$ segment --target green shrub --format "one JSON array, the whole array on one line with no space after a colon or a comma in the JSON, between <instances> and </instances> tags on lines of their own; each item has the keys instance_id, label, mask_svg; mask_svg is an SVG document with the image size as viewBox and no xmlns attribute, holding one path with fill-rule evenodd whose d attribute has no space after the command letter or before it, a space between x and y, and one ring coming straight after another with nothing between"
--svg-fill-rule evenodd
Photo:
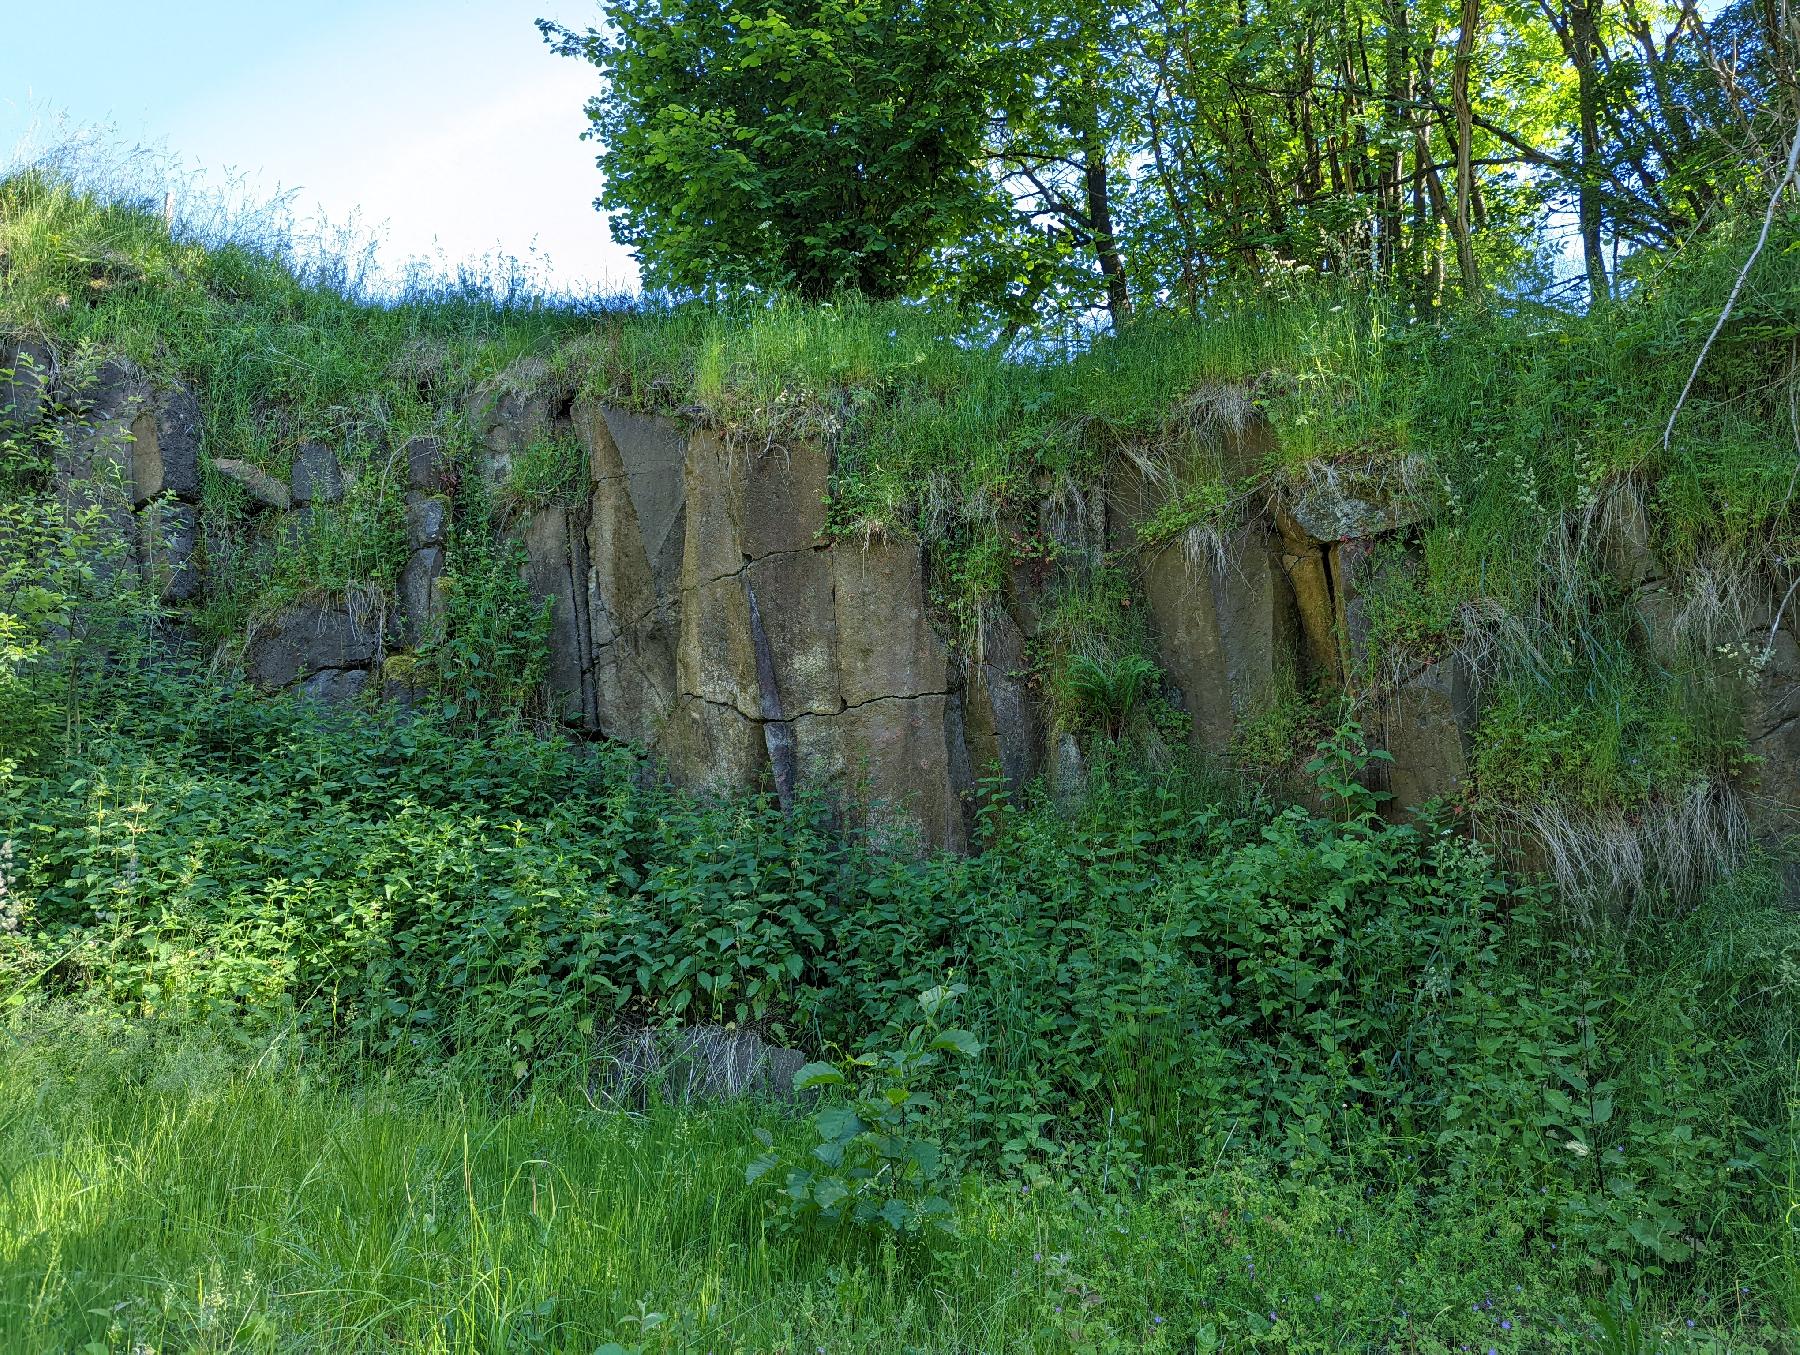
<instances>
[{"instance_id":1,"label":"green shrub","mask_svg":"<svg viewBox=\"0 0 1800 1355\"><path fill-rule=\"evenodd\" d=\"M130 732L97 737L79 758L15 781L4 796L21 933L0 937L6 971L40 992L84 993L143 1015L296 1026L321 1040L412 1065L457 1061L503 1089L586 1080L598 1030L619 1021L751 1024L809 1048L870 1052L926 1022L917 995L956 974L966 1023L984 1052L947 1080L932 1127L969 1159L1031 1178L1077 1170L1099 1153L1109 1180L1135 1180L1245 1145L1296 1170L1418 1171L1423 1189L1453 1194L1503 1182L1516 1226L1622 1274L1663 1283L1724 1283L1750 1239L1780 1235L1771 1187L1791 1149L1787 1116L1800 935L1755 895L1694 915L1679 943L1568 929L1542 891L1505 879L1479 847L1435 824L1388 825L1373 815L1354 734L1326 741L1320 771L1344 806L1337 818L1219 800L1209 782L1102 761L1083 810L989 805L978 856L889 857L835 828L825 805L693 799L658 782L625 749L583 747L503 727L471 740L423 714L407 720L222 694L196 700L193 686L136 695Z\"/></svg>"},{"instance_id":2,"label":"green shrub","mask_svg":"<svg viewBox=\"0 0 1800 1355\"><path fill-rule=\"evenodd\" d=\"M954 1210L943 1194L947 1173L937 1120L939 1105L931 1090L942 1054L952 1053L968 1059L980 1053L979 1041L967 1030L939 1027L938 1017L967 988L952 984L935 986L918 995L919 1021L896 1032L894 1042L850 1057L840 1065L814 1062L795 1073L793 1092L833 1091L835 1099L811 1118L819 1140L802 1163L786 1162L766 1129L756 1134L764 1151L747 1167L746 1180L779 1182L776 1215L791 1227L847 1223L863 1228L881 1225L908 1239L954 1231Z\"/></svg>"}]
</instances>

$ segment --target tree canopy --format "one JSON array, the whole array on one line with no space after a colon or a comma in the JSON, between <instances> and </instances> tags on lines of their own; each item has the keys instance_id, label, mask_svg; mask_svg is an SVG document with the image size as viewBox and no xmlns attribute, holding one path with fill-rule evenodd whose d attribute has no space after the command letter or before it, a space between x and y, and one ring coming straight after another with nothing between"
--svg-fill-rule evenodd
<instances>
[{"instance_id":1,"label":"tree canopy","mask_svg":"<svg viewBox=\"0 0 1800 1355\"><path fill-rule=\"evenodd\" d=\"M599 205L610 212L616 238L639 249L651 285L696 292L720 285L790 289L815 300L846 288L880 300L901 296L918 285L934 250L976 226L991 202L979 168L999 51L993 5L981 0L818 0L738 5L725 0L621 0L607 9L612 31L577 33L540 23L559 50L591 60L603 71L607 91L589 105L607 177Z\"/></svg>"},{"instance_id":2,"label":"tree canopy","mask_svg":"<svg viewBox=\"0 0 1800 1355\"><path fill-rule=\"evenodd\" d=\"M1738 0L1709 15L1693 0L879 0L619 0L601 30L540 25L559 50L596 63L604 86L589 106L615 236L638 249L651 285L686 292L747 286L821 297L846 287L876 298L948 294L1013 323L1103 309L1118 324L1141 302L1195 309L1222 286L1305 270L1372 284L1427 311L1458 295L1541 282L1557 228L1577 240L1589 297L1611 295L1635 254L1669 247L1725 214L1746 189L1774 181L1800 101L1795 75L1796 21L1783 6Z\"/></svg>"}]
</instances>

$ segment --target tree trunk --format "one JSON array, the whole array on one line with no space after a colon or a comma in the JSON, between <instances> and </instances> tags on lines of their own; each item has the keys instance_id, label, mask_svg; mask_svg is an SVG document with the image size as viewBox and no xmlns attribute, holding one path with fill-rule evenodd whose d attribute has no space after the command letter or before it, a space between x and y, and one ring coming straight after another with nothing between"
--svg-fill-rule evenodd
<instances>
[{"instance_id":1,"label":"tree trunk","mask_svg":"<svg viewBox=\"0 0 1800 1355\"><path fill-rule=\"evenodd\" d=\"M1115 332L1130 318L1132 311L1126 273L1116 239L1111 215L1106 148L1098 137L1090 136L1085 152L1085 195L1095 254L1106 288L1108 307Z\"/></svg>"},{"instance_id":2,"label":"tree trunk","mask_svg":"<svg viewBox=\"0 0 1800 1355\"><path fill-rule=\"evenodd\" d=\"M1578 217L1592 304L1610 296L1603 241L1603 222L1600 186L1599 82L1596 61L1601 0L1569 0L1569 36L1572 59L1577 71L1578 87L1580 156L1578 187Z\"/></svg>"},{"instance_id":3,"label":"tree trunk","mask_svg":"<svg viewBox=\"0 0 1800 1355\"><path fill-rule=\"evenodd\" d=\"M1460 26L1453 65L1451 95L1455 127L1456 200L1451 227L1456 246L1461 287L1465 296L1480 295L1480 285L1471 238L1471 208L1473 181L1472 152L1473 115L1469 87L1473 54L1480 17L1480 0L1462 0Z\"/></svg>"}]
</instances>

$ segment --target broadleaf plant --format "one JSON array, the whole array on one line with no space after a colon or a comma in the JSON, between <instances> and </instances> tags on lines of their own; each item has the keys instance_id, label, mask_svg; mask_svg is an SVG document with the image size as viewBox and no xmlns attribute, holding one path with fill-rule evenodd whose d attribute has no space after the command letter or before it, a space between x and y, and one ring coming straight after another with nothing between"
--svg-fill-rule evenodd
<instances>
[{"instance_id":1,"label":"broadleaf plant","mask_svg":"<svg viewBox=\"0 0 1800 1355\"><path fill-rule=\"evenodd\" d=\"M954 1211L946 1197L947 1169L932 1127L940 1105L933 1093L946 1055L974 1059L982 1047L970 1030L940 1027L939 1015L967 990L961 984L938 985L918 995L919 1021L901 1029L893 1046L852 1056L837 1064L813 1061L794 1074L795 1092L835 1094L811 1117L817 1140L802 1160L789 1161L766 1129L754 1132L762 1150L747 1167L746 1181L780 1183L772 1202L776 1218L788 1228L838 1227L884 1228L904 1238L950 1235L954 1228Z\"/></svg>"}]
</instances>

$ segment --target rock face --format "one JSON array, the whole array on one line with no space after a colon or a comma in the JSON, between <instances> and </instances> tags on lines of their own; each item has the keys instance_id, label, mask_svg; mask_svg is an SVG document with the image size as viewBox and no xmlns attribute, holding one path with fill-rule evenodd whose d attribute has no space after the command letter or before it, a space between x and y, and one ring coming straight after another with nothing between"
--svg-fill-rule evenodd
<instances>
[{"instance_id":1,"label":"rock face","mask_svg":"<svg viewBox=\"0 0 1800 1355\"><path fill-rule=\"evenodd\" d=\"M354 610L341 600L297 604L257 628L245 651L246 674L263 689L280 690L297 687L321 699L340 699L361 691L383 648L381 618L366 611Z\"/></svg>"},{"instance_id":2,"label":"rock face","mask_svg":"<svg viewBox=\"0 0 1800 1355\"><path fill-rule=\"evenodd\" d=\"M167 601L185 601L198 594L202 580L198 548L198 506L200 498L200 411L195 395L184 386L157 384L128 359L109 358L88 374L70 375L65 385L52 382L53 361L43 348L23 345L14 361L10 393L0 397L13 407L17 427L31 426L54 413L60 425L55 457L58 492L71 510L91 514L95 525L127 546L121 558L151 581ZM119 568L117 559L102 568Z\"/></svg>"},{"instance_id":3,"label":"rock face","mask_svg":"<svg viewBox=\"0 0 1800 1355\"><path fill-rule=\"evenodd\" d=\"M1386 774L1394 805L1403 809L1437 799L1453 801L1468 788L1470 737L1475 726L1477 710L1474 679L1460 660L1450 657L1408 676L1378 707L1378 729L1384 746L1394 760Z\"/></svg>"},{"instance_id":4,"label":"rock face","mask_svg":"<svg viewBox=\"0 0 1800 1355\"><path fill-rule=\"evenodd\" d=\"M720 792L767 787L788 801L806 785L856 793L877 829L953 846L966 842L970 774L960 695L963 673L929 619L924 555L913 541L831 542L823 537L830 457L811 445L742 449L704 431L689 435L670 422L582 403L572 409L571 424L587 450L591 492L582 506L539 508L514 528L524 547L526 583L552 605L551 693L561 716L600 733L649 745L687 784Z\"/></svg>"},{"instance_id":5,"label":"rock face","mask_svg":"<svg viewBox=\"0 0 1800 1355\"><path fill-rule=\"evenodd\" d=\"M408 488L405 496L407 557L398 582L398 599L402 615L402 642L415 647L428 637L443 611L441 584L446 568L450 509L450 498L444 493L442 449L434 438L420 438L407 446Z\"/></svg>"},{"instance_id":6,"label":"rock face","mask_svg":"<svg viewBox=\"0 0 1800 1355\"><path fill-rule=\"evenodd\" d=\"M289 483L290 497L293 504L303 506L315 503L336 503L343 498L345 489L342 469L336 454L331 448L316 442L306 442L296 452Z\"/></svg>"},{"instance_id":7,"label":"rock face","mask_svg":"<svg viewBox=\"0 0 1800 1355\"><path fill-rule=\"evenodd\" d=\"M495 477L547 440L585 452L586 478L504 521L523 558L522 581L551 614L547 707L570 727L652 748L679 782L707 791L771 790L785 804L818 791L885 840L966 848L985 783L1016 794L1041 775L1060 798L1079 794L1087 766L1081 741L1053 724L1037 679L1056 591L1105 564L1125 570L1161 667L1162 695L1187 713L1195 750L1232 758L1285 724L1261 720L1297 688L1341 689L1392 762L1371 768L1397 815L1431 800L1464 798L1484 676L1457 654L1402 670L1380 642L1382 591L1419 566L1418 524L1427 511L1412 467L1330 466L1266 476L1272 435L1248 410L1213 427L1217 469L1237 492L1230 518L1165 532L1173 474L1151 460L1122 455L1103 486L1041 485L1036 499L1009 505L1003 527L1023 544L1001 591L953 637L934 608L931 552L901 535L827 533L832 454L810 443L742 443L671 420L608 407L516 370L464 407L473 458L425 436L402 447L405 555L366 593L311 598L259 623L247 643L245 673L259 686L334 701L407 696L445 623L446 573L467 525L453 520L466 474ZM201 542L202 422L196 397L118 358L70 374L42 344L0 338L0 435L55 434L57 493L125 547L107 568L135 568L171 603L196 598L233 541ZM1714 654L1744 654L1739 695L1750 769L1727 795L1735 825L1774 845L1800 841L1800 596L1771 575L1704 606L1657 556L1640 499L1629 487L1600 504L1583 530L1637 628L1641 655L1672 669ZM214 472L241 487L257 513L252 538L285 540L359 488L330 446L304 442L285 481L248 462L214 458Z\"/></svg>"},{"instance_id":8,"label":"rock face","mask_svg":"<svg viewBox=\"0 0 1800 1355\"><path fill-rule=\"evenodd\" d=\"M7 339L0 335L0 434L23 434L35 429L42 421L55 371L53 355L47 345L33 339Z\"/></svg>"},{"instance_id":9,"label":"rock face","mask_svg":"<svg viewBox=\"0 0 1800 1355\"><path fill-rule=\"evenodd\" d=\"M1751 675L1744 698L1746 749L1753 763L1743 795L1751 830L1786 861L1786 893L1790 902L1800 903L1800 818L1800 606L1800 594L1785 597L1771 594L1751 609L1741 651L1751 656Z\"/></svg>"},{"instance_id":10,"label":"rock face","mask_svg":"<svg viewBox=\"0 0 1800 1355\"><path fill-rule=\"evenodd\" d=\"M980 784L993 771L1015 792L1052 765L1065 783L1079 781L1082 756L1065 735L1054 741L1029 671L1048 580L1019 571L970 636L952 646L933 621L929 556L916 542L874 535L865 540L825 534L830 456L811 444L738 446L711 432L576 400L566 418L587 452L590 491L579 505L538 508L511 528L524 547L526 584L552 605L551 705L570 724L654 748L680 782L719 793L765 787L787 801L810 786L867 809L877 832L957 849L967 845ZM1240 729L1295 679L1340 683L1359 670L1367 628L1361 602L1377 538L1314 536L1353 527L1401 540L1412 509L1368 496L1334 500L1332 483L1310 484L1297 512L1281 502L1221 537L1156 544L1139 539L1158 492L1128 463L1100 495L1044 501L1036 528L1070 559L1096 561L1106 547L1134 558L1171 696L1190 713L1193 744L1206 754L1227 755ZM1369 693L1397 764L1393 783L1407 804L1457 792L1475 715L1472 680L1450 664ZM483 444L498 458L523 436L490 408ZM554 405L517 398L517 417L540 431L558 420ZM1267 435L1251 426L1228 451L1247 468Z\"/></svg>"}]
</instances>

